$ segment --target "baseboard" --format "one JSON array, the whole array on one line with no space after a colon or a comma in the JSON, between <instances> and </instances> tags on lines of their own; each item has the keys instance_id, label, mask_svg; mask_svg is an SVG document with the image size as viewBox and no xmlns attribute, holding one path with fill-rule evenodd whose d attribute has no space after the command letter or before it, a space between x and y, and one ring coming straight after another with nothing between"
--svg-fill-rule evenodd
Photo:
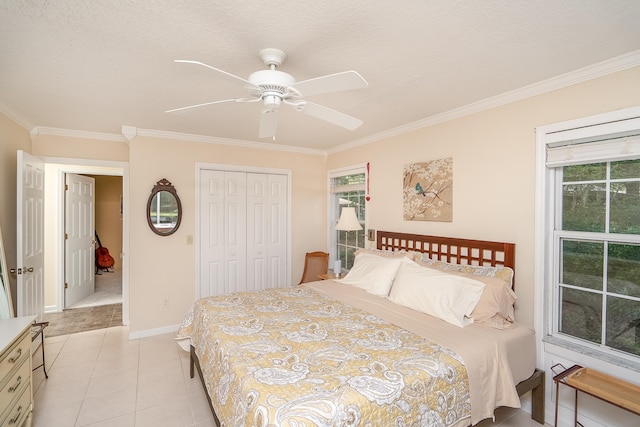
<instances>
[{"instance_id":1,"label":"baseboard","mask_svg":"<svg viewBox=\"0 0 640 427\"><path fill-rule=\"evenodd\" d=\"M166 327L145 330L141 331L131 332L129 334L129 340L144 338L154 336L177 332L180 326L181 325L175 324L177 325L164 326Z\"/></svg>"},{"instance_id":2,"label":"baseboard","mask_svg":"<svg viewBox=\"0 0 640 427\"><path fill-rule=\"evenodd\" d=\"M54 313L58 312L57 305L52 305L54 306L45 306L44 309L44 313L47 314Z\"/></svg>"}]
</instances>

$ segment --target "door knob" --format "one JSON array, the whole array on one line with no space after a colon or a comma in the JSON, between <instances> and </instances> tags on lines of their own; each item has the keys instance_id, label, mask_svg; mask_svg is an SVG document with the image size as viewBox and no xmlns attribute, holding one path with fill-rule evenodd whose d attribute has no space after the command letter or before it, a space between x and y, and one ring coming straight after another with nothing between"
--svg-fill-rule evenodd
<instances>
[{"instance_id":1,"label":"door knob","mask_svg":"<svg viewBox=\"0 0 640 427\"><path fill-rule=\"evenodd\" d=\"M35 268L31 267L25 267L23 268L17 268L19 269L12 268L8 271L12 274L15 274L20 275L24 273L26 274L28 272L33 272Z\"/></svg>"}]
</instances>

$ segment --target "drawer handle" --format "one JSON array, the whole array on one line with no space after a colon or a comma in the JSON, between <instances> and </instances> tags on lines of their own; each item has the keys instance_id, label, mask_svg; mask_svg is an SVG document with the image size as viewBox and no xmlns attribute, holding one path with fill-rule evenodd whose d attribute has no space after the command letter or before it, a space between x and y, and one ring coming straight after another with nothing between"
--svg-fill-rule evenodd
<instances>
[{"instance_id":1,"label":"drawer handle","mask_svg":"<svg viewBox=\"0 0 640 427\"><path fill-rule=\"evenodd\" d=\"M18 411L15 417L13 418L9 421L9 425L12 425L16 423L21 418L22 414L22 409L23 409L22 405L20 405L17 410Z\"/></svg>"},{"instance_id":2,"label":"drawer handle","mask_svg":"<svg viewBox=\"0 0 640 427\"><path fill-rule=\"evenodd\" d=\"M23 377L19 376L17 377L17 381L15 385L11 386L8 390L9 393L12 393L16 391L20 385Z\"/></svg>"},{"instance_id":3,"label":"drawer handle","mask_svg":"<svg viewBox=\"0 0 640 427\"><path fill-rule=\"evenodd\" d=\"M18 354L15 354L8 359L9 363L15 363L20 357L22 353L22 348L18 348L17 352L16 353Z\"/></svg>"}]
</instances>

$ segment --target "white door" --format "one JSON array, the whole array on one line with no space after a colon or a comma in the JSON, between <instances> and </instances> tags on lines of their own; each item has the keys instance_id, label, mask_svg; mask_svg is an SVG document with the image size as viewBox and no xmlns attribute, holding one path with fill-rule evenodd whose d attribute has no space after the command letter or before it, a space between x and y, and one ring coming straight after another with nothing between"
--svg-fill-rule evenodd
<instances>
[{"instance_id":1,"label":"white door","mask_svg":"<svg viewBox=\"0 0 640 427\"><path fill-rule=\"evenodd\" d=\"M203 170L200 174L200 190L199 215L201 226L199 243L200 267L198 293L197 298L223 294L222 290L224 285L224 270L223 266L224 254L224 172L218 171Z\"/></svg>"},{"instance_id":2,"label":"white door","mask_svg":"<svg viewBox=\"0 0 640 427\"><path fill-rule=\"evenodd\" d=\"M200 220L201 226L200 251L200 271L199 298L246 290L246 173L204 170L200 173Z\"/></svg>"},{"instance_id":3,"label":"white door","mask_svg":"<svg viewBox=\"0 0 640 427\"><path fill-rule=\"evenodd\" d=\"M92 294L95 289L95 242L94 238L95 228L95 178L73 174L66 174L65 185L65 288L64 308L67 308Z\"/></svg>"},{"instance_id":4,"label":"white door","mask_svg":"<svg viewBox=\"0 0 640 427\"><path fill-rule=\"evenodd\" d=\"M268 184L268 174L250 173L247 176L247 265L251 267L247 269L247 287L251 289L259 290L268 288Z\"/></svg>"},{"instance_id":5,"label":"white door","mask_svg":"<svg viewBox=\"0 0 640 427\"><path fill-rule=\"evenodd\" d=\"M223 220L224 228L224 265L225 273L224 294L247 290L246 272L247 268L246 259L246 172L224 172L224 205L225 211Z\"/></svg>"},{"instance_id":6,"label":"white door","mask_svg":"<svg viewBox=\"0 0 640 427\"><path fill-rule=\"evenodd\" d=\"M269 278L267 287L271 288L288 286L287 239L287 229L288 196L287 177L284 175L269 175L268 182L268 246Z\"/></svg>"},{"instance_id":7,"label":"white door","mask_svg":"<svg viewBox=\"0 0 640 427\"><path fill-rule=\"evenodd\" d=\"M44 312L44 173L44 161L19 150L17 154L17 316L36 315L38 320L41 320Z\"/></svg>"},{"instance_id":8,"label":"white door","mask_svg":"<svg viewBox=\"0 0 640 427\"><path fill-rule=\"evenodd\" d=\"M286 261L287 199L287 179L285 175L279 175L256 173L247 173L247 265L251 268L247 268L247 288L252 289L263 289L287 286L286 279L287 265Z\"/></svg>"},{"instance_id":9,"label":"white door","mask_svg":"<svg viewBox=\"0 0 640 427\"><path fill-rule=\"evenodd\" d=\"M198 221L200 225L199 252L199 280L196 293L198 298L240 291L288 286L287 244L288 178L284 175L230 171L200 170L200 177Z\"/></svg>"}]
</instances>

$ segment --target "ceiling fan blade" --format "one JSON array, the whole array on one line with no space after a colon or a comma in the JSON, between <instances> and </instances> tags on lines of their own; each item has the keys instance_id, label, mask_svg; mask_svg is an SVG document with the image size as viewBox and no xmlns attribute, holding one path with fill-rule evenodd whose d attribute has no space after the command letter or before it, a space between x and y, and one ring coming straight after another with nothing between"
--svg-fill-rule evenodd
<instances>
[{"instance_id":1,"label":"ceiling fan blade","mask_svg":"<svg viewBox=\"0 0 640 427\"><path fill-rule=\"evenodd\" d=\"M259 138L274 138L276 134L277 125L278 117L278 109L269 110L267 109L262 112L260 121Z\"/></svg>"},{"instance_id":2,"label":"ceiling fan blade","mask_svg":"<svg viewBox=\"0 0 640 427\"><path fill-rule=\"evenodd\" d=\"M344 72L328 75L306 80L295 83L291 87L303 97L327 93L366 88L369 86L367 81L361 75L355 71L346 71Z\"/></svg>"},{"instance_id":3,"label":"ceiling fan blade","mask_svg":"<svg viewBox=\"0 0 640 427\"><path fill-rule=\"evenodd\" d=\"M363 122L362 120L356 118L335 110L316 104L309 102L304 102L296 105L296 110L300 111L306 114L350 130L354 130L360 126Z\"/></svg>"},{"instance_id":4,"label":"ceiling fan blade","mask_svg":"<svg viewBox=\"0 0 640 427\"><path fill-rule=\"evenodd\" d=\"M232 98L234 99L229 99L214 101L198 104L191 105L177 108L166 110L165 113L171 113L183 111L198 108L216 104L231 102L249 102L249 101L236 98Z\"/></svg>"},{"instance_id":5,"label":"ceiling fan blade","mask_svg":"<svg viewBox=\"0 0 640 427\"><path fill-rule=\"evenodd\" d=\"M234 80L243 82L248 88L260 90L260 88L247 80L241 77L232 74L225 71L204 63L198 61L188 60L174 60L174 62L179 63L184 63L200 65L220 73L227 77L228 77Z\"/></svg>"}]
</instances>

